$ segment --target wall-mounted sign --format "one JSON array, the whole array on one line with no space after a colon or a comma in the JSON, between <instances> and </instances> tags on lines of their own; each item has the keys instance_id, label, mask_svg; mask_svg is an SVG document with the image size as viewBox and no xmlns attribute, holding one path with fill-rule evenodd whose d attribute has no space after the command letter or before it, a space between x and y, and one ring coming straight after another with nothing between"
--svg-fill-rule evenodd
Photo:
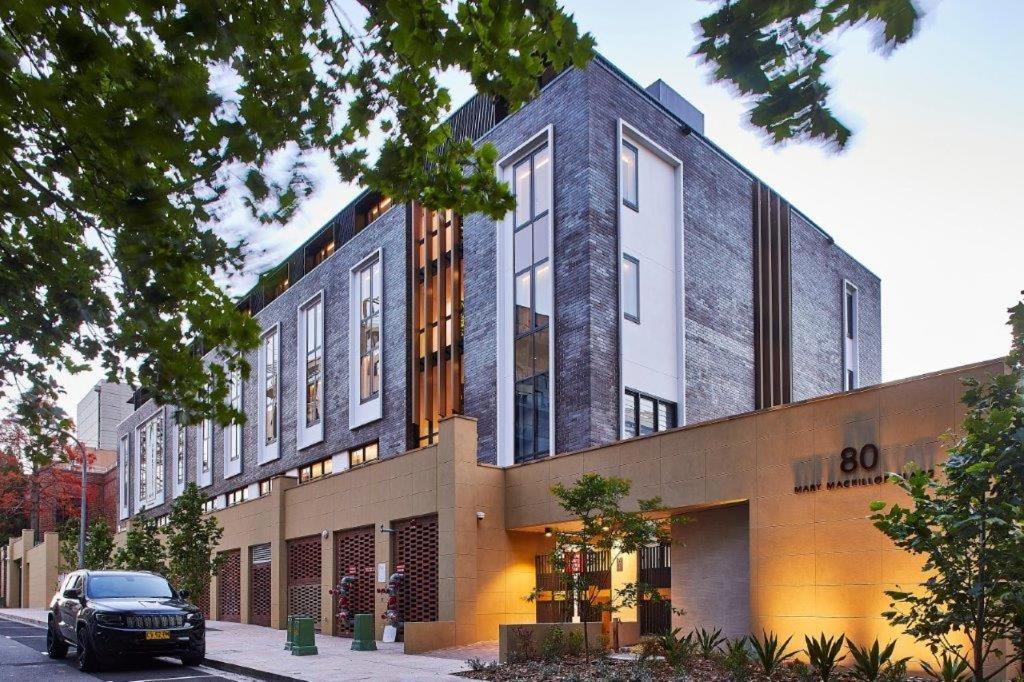
<instances>
[{"instance_id":1,"label":"wall-mounted sign","mask_svg":"<svg viewBox=\"0 0 1024 682\"><path fill-rule=\"evenodd\" d=\"M832 475L826 480L817 480L795 485L794 490L795 494L817 492L823 489L832 490L882 484L887 480L887 476L878 469L880 457L878 447L874 444L863 445L859 450L853 447L847 447L842 450L839 457L838 475Z\"/></svg>"}]
</instances>

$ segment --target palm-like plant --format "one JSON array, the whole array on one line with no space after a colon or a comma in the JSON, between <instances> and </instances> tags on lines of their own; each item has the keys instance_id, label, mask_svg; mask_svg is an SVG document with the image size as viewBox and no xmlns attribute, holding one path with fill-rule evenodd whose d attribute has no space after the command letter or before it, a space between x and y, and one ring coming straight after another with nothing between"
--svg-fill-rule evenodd
<instances>
[{"instance_id":1,"label":"palm-like plant","mask_svg":"<svg viewBox=\"0 0 1024 682\"><path fill-rule=\"evenodd\" d=\"M667 664L674 670L680 669L689 663L697 647L693 631L684 637L679 636L681 629L677 628L670 632L660 636L658 640Z\"/></svg>"},{"instance_id":2,"label":"palm-like plant","mask_svg":"<svg viewBox=\"0 0 1024 682\"><path fill-rule=\"evenodd\" d=\"M727 639L722 634L722 629L717 629L709 631L702 627L697 632L697 640L703 656L707 658L712 656Z\"/></svg>"},{"instance_id":3,"label":"palm-like plant","mask_svg":"<svg viewBox=\"0 0 1024 682\"><path fill-rule=\"evenodd\" d=\"M882 649L877 638L870 647L859 647L852 641L847 641L849 650L854 660L853 673L856 678L865 682L875 682L881 679L886 672L894 668L903 668L910 657L893 660L893 653L897 642L893 641Z\"/></svg>"},{"instance_id":4,"label":"palm-like plant","mask_svg":"<svg viewBox=\"0 0 1024 682\"><path fill-rule=\"evenodd\" d=\"M798 651L787 652L792 636L780 644L778 636L773 632L769 633L762 631L761 639L751 634L750 641L757 659L766 675L770 676L788 659L796 655Z\"/></svg>"},{"instance_id":5,"label":"palm-like plant","mask_svg":"<svg viewBox=\"0 0 1024 682\"><path fill-rule=\"evenodd\" d=\"M836 665L847 657L839 655L845 640L844 634L829 638L822 632L819 637L815 639L805 636L806 648L810 663L816 674L817 678L823 682L829 682Z\"/></svg>"},{"instance_id":6,"label":"palm-like plant","mask_svg":"<svg viewBox=\"0 0 1024 682\"><path fill-rule=\"evenodd\" d=\"M944 652L939 662L938 667L934 667L926 661L921 661L922 666L927 674L940 682L965 682L969 679L968 670L969 666L966 660L952 656Z\"/></svg>"}]
</instances>

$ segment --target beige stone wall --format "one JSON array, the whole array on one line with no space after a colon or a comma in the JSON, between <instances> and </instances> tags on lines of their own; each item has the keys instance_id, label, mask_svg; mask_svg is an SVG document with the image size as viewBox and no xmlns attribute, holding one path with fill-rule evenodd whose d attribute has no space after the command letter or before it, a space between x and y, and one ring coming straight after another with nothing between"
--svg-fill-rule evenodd
<instances>
[{"instance_id":1,"label":"beige stone wall","mask_svg":"<svg viewBox=\"0 0 1024 682\"><path fill-rule=\"evenodd\" d=\"M35 609L46 609L57 588L58 564L58 533L45 533L43 542L26 551L22 572L23 583L22 598L22 606Z\"/></svg>"}]
</instances>

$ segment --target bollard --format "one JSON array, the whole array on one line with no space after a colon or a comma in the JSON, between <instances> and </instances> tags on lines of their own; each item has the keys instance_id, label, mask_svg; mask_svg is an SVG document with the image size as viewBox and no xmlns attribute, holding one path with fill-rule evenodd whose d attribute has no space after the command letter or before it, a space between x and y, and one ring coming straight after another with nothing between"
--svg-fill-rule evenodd
<instances>
[{"instance_id":1,"label":"bollard","mask_svg":"<svg viewBox=\"0 0 1024 682\"><path fill-rule=\"evenodd\" d=\"M377 650L374 637L373 618L372 614L357 614L354 619L353 640L351 649L357 651L373 651Z\"/></svg>"},{"instance_id":2,"label":"bollard","mask_svg":"<svg viewBox=\"0 0 1024 682\"><path fill-rule=\"evenodd\" d=\"M292 621L291 654L296 656L315 655L319 653L315 644L315 622L313 618L307 615L297 615L292 617Z\"/></svg>"}]
</instances>

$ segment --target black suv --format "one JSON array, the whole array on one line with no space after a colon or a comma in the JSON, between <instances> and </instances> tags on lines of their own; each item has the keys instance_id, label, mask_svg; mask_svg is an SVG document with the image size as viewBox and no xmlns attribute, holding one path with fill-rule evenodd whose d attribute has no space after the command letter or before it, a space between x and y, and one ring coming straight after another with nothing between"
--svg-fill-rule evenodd
<instances>
[{"instance_id":1,"label":"black suv","mask_svg":"<svg viewBox=\"0 0 1024 682\"><path fill-rule=\"evenodd\" d=\"M164 577L153 573L137 571L103 571L83 570L71 573L63 581L49 608L47 636L47 653L52 658L64 658L70 644L77 648L79 668L84 671L95 671L105 662L122 655L166 656L179 657L184 665L199 665L205 658L205 625L202 613L194 606L186 602L187 592L177 592Z\"/></svg>"}]
</instances>

